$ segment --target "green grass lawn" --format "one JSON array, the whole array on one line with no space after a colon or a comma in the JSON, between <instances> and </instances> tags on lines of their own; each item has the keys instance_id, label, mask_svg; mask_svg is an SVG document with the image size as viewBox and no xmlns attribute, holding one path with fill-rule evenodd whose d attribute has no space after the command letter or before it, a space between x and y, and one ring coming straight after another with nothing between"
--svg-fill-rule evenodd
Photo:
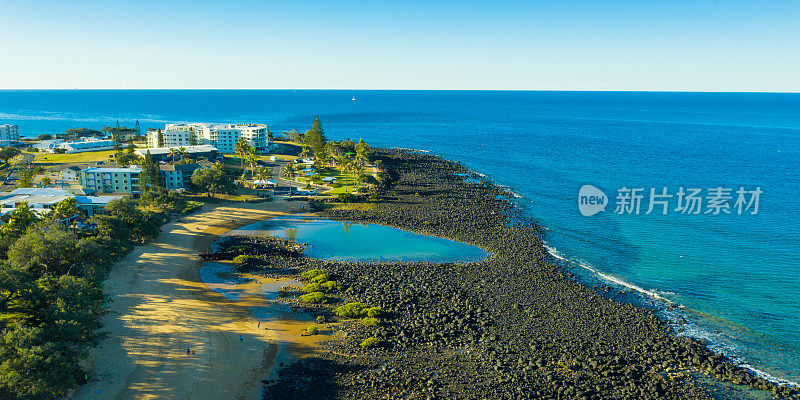
<instances>
[{"instance_id":1,"label":"green grass lawn","mask_svg":"<svg viewBox=\"0 0 800 400\"><path fill-rule=\"evenodd\" d=\"M76 153L66 154L44 153L35 153L35 163L81 163L103 161L108 161L110 156L117 152L114 150L106 150L104 151L96 151Z\"/></svg>"}]
</instances>

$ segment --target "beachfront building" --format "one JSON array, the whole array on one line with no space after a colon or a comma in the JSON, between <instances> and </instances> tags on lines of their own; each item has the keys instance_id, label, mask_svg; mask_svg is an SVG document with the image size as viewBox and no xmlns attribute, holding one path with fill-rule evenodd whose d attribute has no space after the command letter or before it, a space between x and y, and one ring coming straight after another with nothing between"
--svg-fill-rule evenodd
<instances>
[{"instance_id":1,"label":"beachfront building","mask_svg":"<svg viewBox=\"0 0 800 400\"><path fill-rule=\"evenodd\" d=\"M141 168L132 166L133 167L121 168L95 167L82 170L79 174L79 183L84 189L95 190L102 193L123 193L137 195L141 192L139 182Z\"/></svg>"},{"instance_id":2,"label":"beachfront building","mask_svg":"<svg viewBox=\"0 0 800 400\"><path fill-rule=\"evenodd\" d=\"M194 145L198 143L196 134L193 129L189 130L177 129L168 124L166 129L160 131L156 130L147 131L147 146L152 148L169 147L177 147ZM163 144L159 142L159 133L160 133Z\"/></svg>"},{"instance_id":3,"label":"beachfront building","mask_svg":"<svg viewBox=\"0 0 800 400\"><path fill-rule=\"evenodd\" d=\"M50 188L19 188L9 192L0 194L0 214L4 215L16 209L22 202L26 202L32 211L40 215L47 214L59 202L71 197L76 199L78 207L85 212L89 217L100 211L110 202L117 199L122 198L122 196L87 196L74 194L62 189Z\"/></svg>"},{"instance_id":4,"label":"beachfront building","mask_svg":"<svg viewBox=\"0 0 800 400\"><path fill-rule=\"evenodd\" d=\"M115 140L89 139L75 141L63 142L57 145L52 151L56 149L63 149L65 153L75 153L91 151L109 150L115 147Z\"/></svg>"},{"instance_id":5,"label":"beachfront building","mask_svg":"<svg viewBox=\"0 0 800 400\"><path fill-rule=\"evenodd\" d=\"M0 125L0 146L4 147L14 145L19 142L19 130L17 125L8 124Z\"/></svg>"},{"instance_id":6,"label":"beachfront building","mask_svg":"<svg viewBox=\"0 0 800 400\"><path fill-rule=\"evenodd\" d=\"M230 154L235 152L236 143L243 138L258 154L268 152L271 145L268 139L268 128L266 124L217 124L195 123L187 123L185 124L167 124L162 132L165 147L180 146L177 142L168 143L165 132L173 132L175 140L184 140L188 144L189 137L193 136L195 141L198 145L212 145L222 153ZM157 130L148 134L148 146L157 148ZM156 137L156 141L152 143L151 136Z\"/></svg>"},{"instance_id":7,"label":"beachfront building","mask_svg":"<svg viewBox=\"0 0 800 400\"><path fill-rule=\"evenodd\" d=\"M193 163L191 164L162 164L159 166L161 173L162 184L166 189L173 190L179 190L186 189L188 184L191 182L191 176L196 169L201 168L201 164Z\"/></svg>"},{"instance_id":8,"label":"beachfront building","mask_svg":"<svg viewBox=\"0 0 800 400\"><path fill-rule=\"evenodd\" d=\"M61 144L65 141L62 139L52 139L50 140L43 140L36 143L32 146L41 152L51 152Z\"/></svg>"},{"instance_id":9,"label":"beachfront building","mask_svg":"<svg viewBox=\"0 0 800 400\"><path fill-rule=\"evenodd\" d=\"M173 150L183 151L184 156L196 160L200 158L204 158L210 161L215 161L219 156L219 151L214 146L208 145L199 145L197 146L179 146L156 148L136 149L135 153L143 157L149 151L154 162L167 161L172 161L172 155L169 150L175 149Z\"/></svg>"}]
</instances>

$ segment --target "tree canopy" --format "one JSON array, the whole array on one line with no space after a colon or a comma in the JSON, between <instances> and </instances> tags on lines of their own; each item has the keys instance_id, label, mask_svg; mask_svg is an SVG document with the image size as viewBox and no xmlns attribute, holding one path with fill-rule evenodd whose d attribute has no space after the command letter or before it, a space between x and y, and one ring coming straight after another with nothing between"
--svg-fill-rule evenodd
<instances>
[{"instance_id":1,"label":"tree canopy","mask_svg":"<svg viewBox=\"0 0 800 400\"><path fill-rule=\"evenodd\" d=\"M191 177L191 183L207 193L210 197L216 194L223 194L230 193L233 189L233 185L230 179L227 178L221 163L217 162L211 167L195 169Z\"/></svg>"}]
</instances>

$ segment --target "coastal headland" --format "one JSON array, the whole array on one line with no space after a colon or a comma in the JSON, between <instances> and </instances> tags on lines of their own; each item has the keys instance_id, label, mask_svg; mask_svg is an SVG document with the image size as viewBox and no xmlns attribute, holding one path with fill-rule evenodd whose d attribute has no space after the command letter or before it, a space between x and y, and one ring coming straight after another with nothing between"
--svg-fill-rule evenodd
<instances>
[{"instance_id":1,"label":"coastal headland","mask_svg":"<svg viewBox=\"0 0 800 400\"><path fill-rule=\"evenodd\" d=\"M383 165L390 179L378 200L325 206L317 215L328 219L376 223L478 245L492 254L487 260L470 263L370 262L338 262L276 256L266 258L269 264L304 271L323 269L346 289L328 310L352 301L384 309L383 321L374 327L347 318L332 326L336 339L323 342L315 354L281 370L277 379L270 380L264 399L336 398L559 399L685 399L797 397L797 389L777 386L743 369L697 340L679 336L649 309L615 299L618 289L586 287L548 255L542 243L542 228L515 208L511 193L475 174L460 163L410 151L376 149L371 156ZM364 346L364 339L377 337L378 347ZM321 314L326 308L314 306Z\"/></svg>"}]
</instances>

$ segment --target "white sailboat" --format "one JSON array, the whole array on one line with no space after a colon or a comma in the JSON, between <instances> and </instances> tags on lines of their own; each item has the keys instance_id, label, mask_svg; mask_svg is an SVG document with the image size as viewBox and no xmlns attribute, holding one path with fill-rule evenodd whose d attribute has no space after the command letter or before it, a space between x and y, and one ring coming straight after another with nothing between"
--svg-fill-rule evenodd
<instances>
[{"instance_id":1,"label":"white sailboat","mask_svg":"<svg viewBox=\"0 0 800 400\"><path fill-rule=\"evenodd\" d=\"M353 94L351 101L352 99L352 101L356 101L355 95Z\"/></svg>"}]
</instances>

